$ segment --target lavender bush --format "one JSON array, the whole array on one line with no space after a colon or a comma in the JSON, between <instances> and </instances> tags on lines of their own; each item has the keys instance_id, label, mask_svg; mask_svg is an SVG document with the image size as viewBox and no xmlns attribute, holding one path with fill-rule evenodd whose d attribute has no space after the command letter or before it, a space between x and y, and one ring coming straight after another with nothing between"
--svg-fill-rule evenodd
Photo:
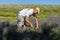
<instances>
[{"instance_id":1,"label":"lavender bush","mask_svg":"<svg viewBox=\"0 0 60 40\"><path fill-rule=\"evenodd\" d=\"M4 21L0 22L0 26L1 24L0 29L0 40L60 40L60 16L51 15L50 17L49 14L46 18L48 19L46 20L39 19L39 28L37 30L34 28L35 26L35 22L34 18L31 17L30 20L33 24L34 26L33 28L30 28L28 24L27 26L27 30L21 30L19 33L17 30L16 22L12 22L5 20L7 21ZM54 18L54 16L55 16L55 17Z\"/></svg>"}]
</instances>

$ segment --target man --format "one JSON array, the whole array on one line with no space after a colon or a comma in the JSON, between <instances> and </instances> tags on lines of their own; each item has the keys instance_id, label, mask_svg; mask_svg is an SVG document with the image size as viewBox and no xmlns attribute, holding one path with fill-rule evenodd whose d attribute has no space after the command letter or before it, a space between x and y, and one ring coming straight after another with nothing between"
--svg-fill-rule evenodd
<instances>
[{"instance_id":1,"label":"man","mask_svg":"<svg viewBox=\"0 0 60 40\"><path fill-rule=\"evenodd\" d=\"M23 28L27 28L26 27L25 23L27 22L30 26L32 29L33 25L32 24L29 20L30 15L31 16L34 16L36 23L36 30L38 27L38 20L36 14L38 14L39 13L39 9L40 8L36 7L32 9L27 8L20 11L19 11L18 16L18 20L17 25L19 30L21 26L22 27L23 25Z\"/></svg>"}]
</instances>

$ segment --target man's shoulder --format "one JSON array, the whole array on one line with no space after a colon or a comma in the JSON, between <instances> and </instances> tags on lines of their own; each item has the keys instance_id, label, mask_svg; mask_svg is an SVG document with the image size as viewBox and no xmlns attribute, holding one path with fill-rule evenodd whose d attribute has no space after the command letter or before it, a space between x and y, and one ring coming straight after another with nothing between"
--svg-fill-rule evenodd
<instances>
[{"instance_id":1,"label":"man's shoulder","mask_svg":"<svg viewBox=\"0 0 60 40\"><path fill-rule=\"evenodd\" d=\"M25 10L34 10L31 8L24 8L26 9L22 9Z\"/></svg>"},{"instance_id":2,"label":"man's shoulder","mask_svg":"<svg viewBox=\"0 0 60 40\"><path fill-rule=\"evenodd\" d=\"M22 12L27 11L30 10L28 9L30 8L26 8L19 11L21 12L24 11Z\"/></svg>"},{"instance_id":3,"label":"man's shoulder","mask_svg":"<svg viewBox=\"0 0 60 40\"><path fill-rule=\"evenodd\" d=\"M24 10L29 10L31 8L24 8L26 9L21 9Z\"/></svg>"}]
</instances>

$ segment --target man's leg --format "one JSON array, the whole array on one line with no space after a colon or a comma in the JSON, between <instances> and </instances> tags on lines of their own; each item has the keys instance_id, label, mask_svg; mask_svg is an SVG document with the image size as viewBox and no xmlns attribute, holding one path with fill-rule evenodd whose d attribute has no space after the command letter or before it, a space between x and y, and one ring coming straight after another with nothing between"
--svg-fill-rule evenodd
<instances>
[{"instance_id":1,"label":"man's leg","mask_svg":"<svg viewBox=\"0 0 60 40\"><path fill-rule=\"evenodd\" d=\"M25 16L24 18L24 22L23 29L26 30L26 25Z\"/></svg>"},{"instance_id":2,"label":"man's leg","mask_svg":"<svg viewBox=\"0 0 60 40\"><path fill-rule=\"evenodd\" d=\"M18 31L22 29L22 27L24 24L24 17L23 16L19 16L18 19L17 25L18 29L17 27Z\"/></svg>"}]
</instances>

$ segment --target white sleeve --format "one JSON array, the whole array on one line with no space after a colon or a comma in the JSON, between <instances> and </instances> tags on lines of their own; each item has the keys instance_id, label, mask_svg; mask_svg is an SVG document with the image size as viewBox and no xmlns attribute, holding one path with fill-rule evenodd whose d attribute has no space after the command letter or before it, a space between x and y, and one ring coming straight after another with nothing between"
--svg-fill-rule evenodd
<instances>
[{"instance_id":1,"label":"white sleeve","mask_svg":"<svg viewBox=\"0 0 60 40\"><path fill-rule=\"evenodd\" d=\"M25 14L25 16L29 17L29 12L28 10Z\"/></svg>"},{"instance_id":2,"label":"white sleeve","mask_svg":"<svg viewBox=\"0 0 60 40\"><path fill-rule=\"evenodd\" d=\"M29 17L29 15L27 13L25 16Z\"/></svg>"}]
</instances>

